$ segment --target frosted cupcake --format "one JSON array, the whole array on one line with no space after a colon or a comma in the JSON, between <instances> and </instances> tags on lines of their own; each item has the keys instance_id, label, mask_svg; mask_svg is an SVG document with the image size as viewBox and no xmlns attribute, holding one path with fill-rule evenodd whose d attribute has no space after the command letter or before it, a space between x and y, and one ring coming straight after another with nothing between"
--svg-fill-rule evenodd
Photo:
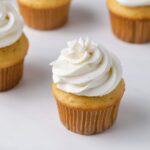
<instances>
[{"instance_id":1,"label":"frosted cupcake","mask_svg":"<svg viewBox=\"0 0 150 150\"><path fill-rule=\"evenodd\" d=\"M21 13L22 14L27 25L33 28L41 30L47 30L54 29L60 27L66 23L68 19L68 16L70 4L71 0L17 0L18 2Z\"/></svg>"},{"instance_id":2,"label":"frosted cupcake","mask_svg":"<svg viewBox=\"0 0 150 150\"><path fill-rule=\"evenodd\" d=\"M122 40L127 42L136 43L141 43L150 42L150 0L107 0L107 2L110 13L112 25L112 28L115 35Z\"/></svg>"},{"instance_id":3,"label":"frosted cupcake","mask_svg":"<svg viewBox=\"0 0 150 150\"><path fill-rule=\"evenodd\" d=\"M10 3L5 1L1 1L0 4L0 91L5 91L10 89L14 87L20 80L22 76L23 72L23 65L24 59L26 55L28 47L28 41L24 33L23 32L23 23L22 19L11 4Z\"/></svg>"},{"instance_id":4,"label":"frosted cupcake","mask_svg":"<svg viewBox=\"0 0 150 150\"><path fill-rule=\"evenodd\" d=\"M122 70L120 62L117 57L113 54L109 52L104 48L89 40L89 39L84 40L80 39L74 41L68 42L68 47L62 50L60 55L58 59L52 63L51 62L52 67L53 77L53 82L52 86L53 94L57 102L60 119L66 128L74 132L87 135L94 134L102 132L111 127L114 123L117 117L120 102L125 90L125 85L124 81L122 77Z\"/></svg>"}]
</instances>

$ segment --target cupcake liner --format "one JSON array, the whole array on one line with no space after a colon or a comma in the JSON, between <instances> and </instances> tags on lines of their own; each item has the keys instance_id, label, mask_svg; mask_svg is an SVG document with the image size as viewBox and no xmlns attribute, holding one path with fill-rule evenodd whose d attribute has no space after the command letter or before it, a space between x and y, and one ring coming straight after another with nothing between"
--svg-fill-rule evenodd
<instances>
[{"instance_id":1,"label":"cupcake liner","mask_svg":"<svg viewBox=\"0 0 150 150\"><path fill-rule=\"evenodd\" d=\"M24 18L25 21L27 25L33 28L41 30L48 30L57 28L62 26L67 22L68 18L69 9L70 3L66 4L65 5L54 8L50 8L40 9L31 8L22 4L19 2L18 2L21 13Z\"/></svg>"},{"instance_id":2,"label":"cupcake liner","mask_svg":"<svg viewBox=\"0 0 150 150\"><path fill-rule=\"evenodd\" d=\"M12 88L19 83L20 80L22 76L23 72L23 63L24 61L22 60L16 64L13 65L9 67L0 69L0 91L3 92L1 91L6 91Z\"/></svg>"},{"instance_id":3,"label":"cupcake liner","mask_svg":"<svg viewBox=\"0 0 150 150\"><path fill-rule=\"evenodd\" d=\"M79 134L86 135L90 135L100 133L111 127L114 123L117 117L119 106L120 102L116 102L116 103L108 107L94 110L86 110L82 109L72 108L63 104L58 100L57 101L56 99L59 112L60 119L64 126L71 131Z\"/></svg>"},{"instance_id":4,"label":"cupcake liner","mask_svg":"<svg viewBox=\"0 0 150 150\"><path fill-rule=\"evenodd\" d=\"M148 20L149 19L137 20L130 19L123 17L119 16L111 12L110 12L112 27L112 29L115 35L122 40L127 42L136 43L143 43L150 42L150 19Z\"/></svg>"}]
</instances>

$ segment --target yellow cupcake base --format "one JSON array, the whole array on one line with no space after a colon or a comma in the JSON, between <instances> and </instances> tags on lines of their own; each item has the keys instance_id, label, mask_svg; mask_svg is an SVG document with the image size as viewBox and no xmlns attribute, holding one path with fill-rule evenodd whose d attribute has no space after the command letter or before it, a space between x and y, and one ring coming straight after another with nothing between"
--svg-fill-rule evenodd
<instances>
[{"instance_id":1,"label":"yellow cupcake base","mask_svg":"<svg viewBox=\"0 0 150 150\"><path fill-rule=\"evenodd\" d=\"M114 123L117 117L119 106L119 102L114 104L113 105L106 108L94 110L87 110L77 109L71 108L63 104L58 100L57 99L57 103L59 112L60 119L64 126L69 130L76 133L84 135L89 135L96 134L106 131L104 130L111 128Z\"/></svg>"},{"instance_id":2,"label":"yellow cupcake base","mask_svg":"<svg viewBox=\"0 0 150 150\"><path fill-rule=\"evenodd\" d=\"M22 77L23 71L23 60L22 60L17 63L11 66L6 68L0 69L0 91L3 92L1 91L6 91L13 88L13 87L17 85Z\"/></svg>"},{"instance_id":3,"label":"yellow cupcake base","mask_svg":"<svg viewBox=\"0 0 150 150\"><path fill-rule=\"evenodd\" d=\"M145 43L150 42L150 18L148 21L147 19L143 20L134 20L120 16L117 15L111 12L110 12L112 27L113 33L120 39L127 42L136 43Z\"/></svg>"},{"instance_id":4,"label":"yellow cupcake base","mask_svg":"<svg viewBox=\"0 0 150 150\"><path fill-rule=\"evenodd\" d=\"M79 96L72 94L64 92L57 88L55 84L54 83L52 87L54 96L56 100L58 108L60 119L64 126L71 131L80 134L86 135L90 135L99 133L103 132L114 124L117 117L120 102L125 90L125 84L123 80L122 80L116 89L112 92L111 93L104 96L98 97L91 97Z\"/></svg>"},{"instance_id":5,"label":"yellow cupcake base","mask_svg":"<svg viewBox=\"0 0 150 150\"><path fill-rule=\"evenodd\" d=\"M136 7L128 7L121 4L115 0L107 0L107 5L110 13L112 26L112 29L115 35L120 39L127 42L134 43L143 43L150 42L150 6Z\"/></svg>"},{"instance_id":6,"label":"yellow cupcake base","mask_svg":"<svg viewBox=\"0 0 150 150\"><path fill-rule=\"evenodd\" d=\"M22 34L22 35L18 41L11 45L3 48L0 48L0 91L6 91L12 88L19 83L20 79L22 78L23 70L23 63L28 50L29 44L28 40L25 35L26 34Z\"/></svg>"},{"instance_id":7,"label":"yellow cupcake base","mask_svg":"<svg viewBox=\"0 0 150 150\"><path fill-rule=\"evenodd\" d=\"M115 35L120 39L127 42L134 43L145 43L150 42L150 20L138 20L140 21L133 20L119 16L118 16L115 14L111 12L110 12L112 27L112 29Z\"/></svg>"},{"instance_id":8,"label":"yellow cupcake base","mask_svg":"<svg viewBox=\"0 0 150 150\"><path fill-rule=\"evenodd\" d=\"M57 7L43 8L36 8L30 7L18 1L19 6L22 16L23 16L26 23L29 27L34 28L40 30L50 30L58 28L62 26L67 22L68 18L69 9L70 5L70 2L67 3L63 5Z\"/></svg>"}]
</instances>

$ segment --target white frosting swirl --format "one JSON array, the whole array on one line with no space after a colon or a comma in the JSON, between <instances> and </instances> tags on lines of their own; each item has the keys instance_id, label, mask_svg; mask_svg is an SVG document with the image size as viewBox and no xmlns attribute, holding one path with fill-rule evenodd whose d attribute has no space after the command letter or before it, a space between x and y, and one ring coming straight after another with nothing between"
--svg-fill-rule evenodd
<instances>
[{"instance_id":1,"label":"white frosting swirl","mask_svg":"<svg viewBox=\"0 0 150 150\"><path fill-rule=\"evenodd\" d=\"M21 37L23 30L23 21L22 19L16 11L14 7L9 2L5 1L0 1L0 48L2 48L8 46L9 46L14 43Z\"/></svg>"},{"instance_id":2,"label":"white frosting swirl","mask_svg":"<svg viewBox=\"0 0 150 150\"><path fill-rule=\"evenodd\" d=\"M150 6L150 0L117 0L119 3L125 6L132 7L146 6Z\"/></svg>"},{"instance_id":3,"label":"white frosting swirl","mask_svg":"<svg viewBox=\"0 0 150 150\"><path fill-rule=\"evenodd\" d=\"M89 39L84 40L82 39L78 39L80 40L76 40L69 42L68 43L68 48L62 49L61 54L57 60L51 63L52 67L54 84L55 82L58 88L66 92L72 93L77 95L86 96L102 96L107 94L113 91L118 85L122 78L122 71L120 61L111 53L110 53L102 47L100 47L95 43L89 40Z\"/></svg>"}]
</instances>

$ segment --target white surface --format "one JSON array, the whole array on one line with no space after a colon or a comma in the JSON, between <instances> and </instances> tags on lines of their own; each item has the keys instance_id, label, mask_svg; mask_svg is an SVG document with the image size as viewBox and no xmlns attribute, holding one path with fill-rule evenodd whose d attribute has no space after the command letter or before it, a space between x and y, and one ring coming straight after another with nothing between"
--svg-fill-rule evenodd
<instances>
[{"instance_id":1,"label":"white surface","mask_svg":"<svg viewBox=\"0 0 150 150\"><path fill-rule=\"evenodd\" d=\"M89 150L121 150L125 149L134 150L132 149L140 150L144 148L144 150L150 150L150 90L150 71L149 67L150 61L150 44L140 45L127 44L116 39L111 32L108 14L104 0L74 0L71 10L69 23L64 27L58 30L47 32L39 32L25 27L25 32L29 38L30 42L30 49L26 61L24 74L24 78L17 87L10 91L5 93L0 93L0 150L48 150L52 149L61 150L69 149L72 150L84 149ZM121 59L124 71L124 76L126 83L126 91L122 103L117 121L113 128L102 134L91 136L83 136L72 133L66 130L62 125L59 120L55 102L51 94L50 84L51 76L51 69L48 64L58 56L61 48L65 47L65 42L71 39L77 38L81 36L84 37L88 36L94 40L102 44L107 48L115 53Z\"/></svg>"}]
</instances>

